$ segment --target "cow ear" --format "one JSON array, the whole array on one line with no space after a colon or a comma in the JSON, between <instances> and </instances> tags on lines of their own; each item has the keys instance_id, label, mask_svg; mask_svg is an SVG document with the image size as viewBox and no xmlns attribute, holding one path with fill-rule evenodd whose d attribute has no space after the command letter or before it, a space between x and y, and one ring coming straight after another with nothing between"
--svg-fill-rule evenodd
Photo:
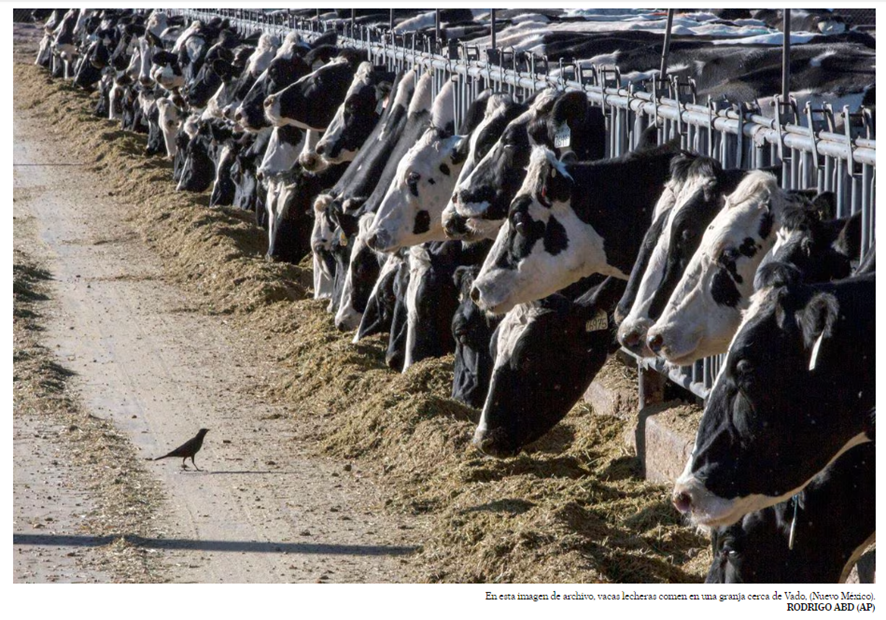
<instances>
[{"instance_id":1,"label":"cow ear","mask_svg":"<svg viewBox=\"0 0 886 620\"><path fill-rule=\"evenodd\" d=\"M809 370L814 370L823 340L830 337L832 333L833 326L838 316L839 308L836 298L832 294L820 292L814 295L803 309L797 312L797 321L803 334L804 344L810 352Z\"/></svg>"},{"instance_id":2,"label":"cow ear","mask_svg":"<svg viewBox=\"0 0 886 620\"><path fill-rule=\"evenodd\" d=\"M821 221L827 221L835 218L837 210L836 197L833 192L827 191L819 194L813 199L812 204L813 208L818 212Z\"/></svg>"}]
</instances>

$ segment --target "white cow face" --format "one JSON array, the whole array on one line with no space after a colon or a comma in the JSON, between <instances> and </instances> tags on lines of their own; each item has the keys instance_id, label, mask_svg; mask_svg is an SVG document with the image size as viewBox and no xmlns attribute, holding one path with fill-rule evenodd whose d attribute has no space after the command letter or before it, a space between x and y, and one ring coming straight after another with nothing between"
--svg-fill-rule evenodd
<instances>
[{"instance_id":1,"label":"white cow face","mask_svg":"<svg viewBox=\"0 0 886 620\"><path fill-rule=\"evenodd\" d=\"M754 274L762 259L774 243L777 218L790 196L780 189L774 176L769 173L757 171L749 173L727 200L726 204L710 225L659 319L647 333L647 344L654 353L675 364L688 365L703 357L725 352L740 323L742 310L746 308L753 290Z\"/></svg>"},{"instance_id":2,"label":"white cow face","mask_svg":"<svg viewBox=\"0 0 886 620\"><path fill-rule=\"evenodd\" d=\"M447 136L435 128L427 130L418 143L409 150L399 165L395 176L376 214L372 229L370 245L379 251L392 252L402 247L412 246L429 241L442 241L446 239L441 220L442 212L452 193L461 165L455 161L453 154L466 138L462 136Z\"/></svg>"},{"instance_id":3,"label":"white cow face","mask_svg":"<svg viewBox=\"0 0 886 620\"><path fill-rule=\"evenodd\" d=\"M331 298L333 290L334 273L332 267L327 259L331 251L335 226L328 216L327 210L333 199L329 194L321 194L314 201L314 221L311 239L311 243L313 262L314 298L318 299Z\"/></svg>"},{"instance_id":4,"label":"white cow face","mask_svg":"<svg viewBox=\"0 0 886 620\"><path fill-rule=\"evenodd\" d=\"M179 108L168 98L163 97L157 99L158 115L158 123L162 132L166 149L167 156L170 160L174 158L177 151L176 138L181 128L182 122L182 114Z\"/></svg>"},{"instance_id":5,"label":"white cow face","mask_svg":"<svg viewBox=\"0 0 886 620\"><path fill-rule=\"evenodd\" d=\"M570 205L572 178L553 152L543 147L535 147L524 182L511 205L508 218L499 233L474 284L471 295L480 308L494 314L504 314L518 304L527 303L547 296L592 273L598 272L627 279L625 275L607 265L602 238L593 228L581 221Z\"/></svg>"}]
</instances>

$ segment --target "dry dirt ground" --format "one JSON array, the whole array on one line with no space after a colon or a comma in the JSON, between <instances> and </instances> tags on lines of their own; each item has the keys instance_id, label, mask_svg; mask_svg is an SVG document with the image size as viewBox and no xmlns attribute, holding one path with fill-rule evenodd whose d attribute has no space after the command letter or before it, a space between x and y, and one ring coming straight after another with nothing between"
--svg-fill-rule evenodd
<instances>
[{"instance_id":1,"label":"dry dirt ground","mask_svg":"<svg viewBox=\"0 0 886 620\"><path fill-rule=\"evenodd\" d=\"M386 369L381 338L352 346L350 335L336 332L322 302L310 300L310 273L303 267L265 263L263 233L240 211L206 208L206 196L174 193L169 162L143 157L144 138L121 132L117 124L91 116L92 99L32 66L26 30L17 31L15 77L14 221L16 278L14 564L15 581L406 582L701 582L709 557L706 540L682 523L670 505L667 487L646 483L622 438L631 418L596 414L581 404L545 439L514 459L495 460L478 455L469 443L477 413L449 399L452 357L420 363L402 375ZM182 471L177 460L147 461L176 447L202 427L211 429L196 462L204 472Z\"/></svg>"}]
</instances>

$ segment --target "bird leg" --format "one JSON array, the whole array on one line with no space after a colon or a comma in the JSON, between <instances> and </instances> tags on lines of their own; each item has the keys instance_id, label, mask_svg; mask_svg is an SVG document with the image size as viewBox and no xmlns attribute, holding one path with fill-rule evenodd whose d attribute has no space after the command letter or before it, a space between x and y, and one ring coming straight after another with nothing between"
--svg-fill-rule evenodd
<instances>
[{"instance_id":1,"label":"bird leg","mask_svg":"<svg viewBox=\"0 0 886 620\"><path fill-rule=\"evenodd\" d=\"M181 465L182 469L187 470L188 468L186 464L186 461L187 457L185 457L184 459L183 457L182 467Z\"/></svg>"},{"instance_id":2,"label":"bird leg","mask_svg":"<svg viewBox=\"0 0 886 620\"><path fill-rule=\"evenodd\" d=\"M191 456L192 463L194 467L197 471L203 471L198 467L197 467L193 456Z\"/></svg>"}]
</instances>

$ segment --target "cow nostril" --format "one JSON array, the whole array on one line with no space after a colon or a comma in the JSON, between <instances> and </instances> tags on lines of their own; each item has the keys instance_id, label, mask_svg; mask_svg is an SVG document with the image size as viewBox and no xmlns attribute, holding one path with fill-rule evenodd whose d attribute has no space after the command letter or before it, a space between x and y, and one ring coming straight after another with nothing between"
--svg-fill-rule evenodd
<instances>
[{"instance_id":1,"label":"cow nostril","mask_svg":"<svg viewBox=\"0 0 886 620\"><path fill-rule=\"evenodd\" d=\"M692 505L691 496L685 492L678 493L675 493L672 500L675 507L680 513L684 514L690 512Z\"/></svg>"},{"instance_id":2,"label":"cow nostril","mask_svg":"<svg viewBox=\"0 0 886 620\"><path fill-rule=\"evenodd\" d=\"M271 97L266 98L264 102L264 107L268 108L274 105L275 99L272 95Z\"/></svg>"},{"instance_id":3,"label":"cow nostril","mask_svg":"<svg viewBox=\"0 0 886 620\"><path fill-rule=\"evenodd\" d=\"M240 122L243 118L243 116L241 112L239 111L235 113L234 118L235 121Z\"/></svg>"},{"instance_id":4,"label":"cow nostril","mask_svg":"<svg viewBox=\"0 0 886 620\"><path fill-rule=\"evenodd\" d=\"M326 146L321 143L319 143L315 148L315 152L319 155L323 155L325 152L325 147Z\"/></svg>"},{"instance_id":5,"label":"cow nostril","mask_svg":"<svg viewBox=\"0 0 886 620\"><path fill-rule=\"evenodd\" d=\"M480 292L479 290L475 285L471 290L470 296L472 300L476 303L478 303L480 298Z\"/></svg>"},{"instance_id":6,"label":"cow nostril","mask_svg":"<svg viewBox=\"0 0 886 620\"><path fill-rule=\"evenodd\" d=\"M659 333L649 338L648 343L649 348L655 353L659 353L662 347L663 343L663 338Z\"/></svg>"},{"instance_id":7,"label":"cow nostril","mask_svg":"<svg viewBox=\"0 0 886 620\"><path fill-rule=\"evenodd\" d=\"M622 343L625 347L630 348L636 347L639 343L640 337L640 333L636 330L630 330L623 336Z\"/></svg>"}]
</instances>

